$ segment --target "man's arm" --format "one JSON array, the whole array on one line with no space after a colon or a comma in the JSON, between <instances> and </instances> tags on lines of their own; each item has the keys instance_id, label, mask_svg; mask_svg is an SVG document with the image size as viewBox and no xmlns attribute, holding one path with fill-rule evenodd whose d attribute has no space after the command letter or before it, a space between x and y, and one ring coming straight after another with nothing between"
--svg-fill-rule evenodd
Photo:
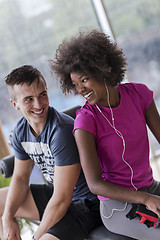
<instances>
[{"instance_id":1,"label":"man's arm","mask_svg":"<svg viewBox=\"0 0 160 240\"><path fill-rule=\"evenodd\" d=\"M36 240L41 238L43 234L44 234L53 226L64 216L67 211L69 206L72 201L72 197L74 189L75 186L79 176L81 167L79 162L77 164L65 166L55 166L54 183L54 191L52 196L47 206L42 219L41 223L38 228L35 234L34 235Z\"/></svg>"},{"instance_id":2,"label":"man's arm","mask_svg":"<svg viewBox=\"0 0 160 240\"><path fill-rule=\"evenodd\" d=\"M19 228L17 224L15 219L15 215L17 210L25 199L27 195L29 188L29 178L34 165L33 161L31 159L23 161L19 160L20 159L15 158L15 163L13 176L10 184L6 200L4 211L2 218L3 230L4 239L7 239L7 235L10 235L10 239L15 239L15 235L16 235L17 239L21 239L20 237Z\"/></svg>"}]
</instances>

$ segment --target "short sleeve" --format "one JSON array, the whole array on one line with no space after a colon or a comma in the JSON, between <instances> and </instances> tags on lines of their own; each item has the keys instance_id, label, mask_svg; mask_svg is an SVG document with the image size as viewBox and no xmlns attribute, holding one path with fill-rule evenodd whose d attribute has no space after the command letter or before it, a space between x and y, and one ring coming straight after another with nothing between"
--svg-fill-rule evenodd
<instances>
[{"instance_id":1,"label":"short sleeve","mask_svg":"<svg viewBox=\"0 0 160 240\"><path fill-rule=\"evenodd\" d=\"M153 91L150 90L146 85L138 83L134 83L133 85L140 98L141 104L141 106L143 110L144 111L148 109L153 100Z\"/></svg>"},{"instance_id":2,"label":"short sleeve","mask_svg":"<svg viewBox=\"0 0 160 240\"><path fill-rule=\"evenodd\" d=\"M54 139L53 139L51 144L49 145L53 147L52 148L51 150L54 158L55 160L55 165L58 166L63 166L72 165L80 162L79 158L78 151L73 134L72 135L73 125L65 125L63 126L58 126L54 135Z\"/></svg>"},{"instance_id":3,"label":"short sleeve","mask_svg":"<svg viewBox=\"0 0 160 240\"><path fill-rule=\"evenodd\" d=\"M18 158L20 160L26 160L30 159L30 156L27 154L22 146L21 142L19 137L18 137L19 135L16 128L15 129L13 133L12 144L16 158Z\"/></svg>"},{"instance_id":4,"label":"short sleeve","mask_svg":"<svg viewBox=\"0 0 160 240\"><path fill-rule=\"evenodd\" d=\"M81 108L81 109L77 111L76 116L76 118L74 124L74 131L79 128L84 130L88 131L94 135L96 135L96 125L95 116L90 110L83 108Z\"/></svg>"}]
</instances>

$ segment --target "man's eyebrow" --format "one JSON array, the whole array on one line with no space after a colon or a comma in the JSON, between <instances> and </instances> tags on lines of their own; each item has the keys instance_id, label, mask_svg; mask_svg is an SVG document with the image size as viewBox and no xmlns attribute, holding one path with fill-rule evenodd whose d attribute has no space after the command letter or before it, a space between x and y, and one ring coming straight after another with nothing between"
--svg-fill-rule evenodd
<instances>
[{"instance_id":1,"label":"man's eyebrow","mask_svg":"<svg viewBox=\"0 0 160 240\"><path fill-rule=\"evenodd\" d=\"M27 96L22 99L26 100L30 98L33 98L33 96ZM46 89L45 91L41 92L39 95L46 93L47 93Z\"/></svg>"},{"instance_id":2,"label":"man's eyebrow","mask_svg":"<svg viewBox=\"0 0 160 240\"><path fill-rule=\"evenodd\" d=\"M33 97L34 96L27 96L22 99L26 100Z\"/></svg>"}]
</instances>

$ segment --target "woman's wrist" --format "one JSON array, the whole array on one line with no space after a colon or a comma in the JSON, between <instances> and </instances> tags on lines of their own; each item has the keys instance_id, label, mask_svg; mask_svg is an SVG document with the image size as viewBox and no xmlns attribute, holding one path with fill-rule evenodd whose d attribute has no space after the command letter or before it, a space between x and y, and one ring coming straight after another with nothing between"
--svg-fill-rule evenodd
<instances>
[{"instance_id":1,"label":"woman's wrist","mask_svg":"<svg viewBox=\"0 0 160 240\"><path fill-rule=\"evenodd\" d=\"M141 192L142 196L142 202L139 203L143 204L147 206L148 201L150 201L151 194L150 194L146 192Z\"/></svg>"}]
</instances>

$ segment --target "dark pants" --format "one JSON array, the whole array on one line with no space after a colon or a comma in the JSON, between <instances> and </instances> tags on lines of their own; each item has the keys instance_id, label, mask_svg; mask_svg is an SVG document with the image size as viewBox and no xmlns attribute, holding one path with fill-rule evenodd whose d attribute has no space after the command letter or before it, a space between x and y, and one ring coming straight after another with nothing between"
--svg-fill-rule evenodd
<instances>
[{"instance_id":1,"label":"dark pants","mask_svg":"<svg viewBox=\"0 0 160 240\"><path fill-rule=\"evenodd\" d=\"M102 224L100 216L99 207L99 201L96 197L94 200L90 200L86 198L84 198L72 202L70 205L66 214L60 221L47 231L51 234L62 240L81 240L85 239L92 230ZM39 212L40 218L41 221L45 209L53 193L53 186L51 185L36 185L34 184L30 186L33 197Z\"/></svg>"}]
</instances>

